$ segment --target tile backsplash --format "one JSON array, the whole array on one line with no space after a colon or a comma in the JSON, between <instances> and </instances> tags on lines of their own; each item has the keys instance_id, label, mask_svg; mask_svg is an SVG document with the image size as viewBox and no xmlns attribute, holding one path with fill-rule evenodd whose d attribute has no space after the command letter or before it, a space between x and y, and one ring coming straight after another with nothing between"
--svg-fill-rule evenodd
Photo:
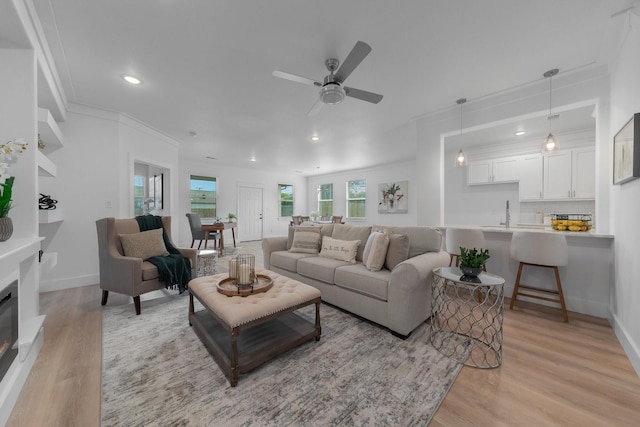
<instances>
[{"instance_id":1,"label":"tile backsplash","mask_svg":"<svg viewBox=\"0 0 640 427\"><path fill-rule=\"evenodd\" d=\"M596 219L593 215L595 212L595 200L568 200L566 201L544 201L520 203L520 217L518 222L523 223L536 223L536 215L539 211L544 215L553 214L592 213L592 223L594 226Z\"/></svg>"}]
</instances>

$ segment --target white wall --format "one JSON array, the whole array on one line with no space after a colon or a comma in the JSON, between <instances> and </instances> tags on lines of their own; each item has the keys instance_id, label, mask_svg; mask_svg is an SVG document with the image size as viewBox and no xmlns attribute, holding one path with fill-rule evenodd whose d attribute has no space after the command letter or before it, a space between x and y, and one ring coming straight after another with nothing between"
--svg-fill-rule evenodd
<instances>
[{"instance_id":1,"label":"white wall","mask_svg":"<svg viewBox=\"0 0 640 427\"><path fill-rule=\"evenodd\" d=\"M640 264L638 260L638 239L640 235L640 223L637 218L640 207L640 178L622 185L611 186L611 166L608 174L611 191L611 227L615 237L615 282L611 292L611 306L614 328L619 339L629 356L636 372L640 373L640 289L638 283L640 276ZM630 118L635 113L640 112L640 54L640 18L633 14L629 14L630 25L621 25L620 42L613 50L617 55L611 65L611 122L609 140L610 147L614 135Z\"/></svg>"},{"instance_id":2,"label":"white wall","mask_svg":"<svg viewBox=\"0 0 640 427\"><path fill-rule=\"evenodd\" d=\"M298 174L275 171L269 172L250 167L242 168L223 166L221 161L212 161L208 160L199 162L185 160L181 160L179 176L179 198L175 217L179 219L178 225L180 232L179 246L189 247L191 243L191 235L185 214L190 211L190 175L199 175L215 177L217 182L217 212L219 217L225 218L229 212L238 214L238 188L241 184L263 189L263 236L286 235L291 217L278 218L278 184L290 184L294 186L294 212L306 212L307 187L305 178ZM242 237L236 230L236 237L241 241ZM239 217L238 222L243 220Z\"/></svg>"},{"instance_id":3,"label":"white wall","mask_svg":"<svg viewBox=\"0 0 640 427\"><path fill-rule=\"evenodd\" d=\"M40 225L40 234L46 238L42 248L47 252L58 253L58 263L52 270L41 277L41 292L91 284L99 282L97 238L95 220L105 217L127 218L132 216L129 212L133 212L133 173L135 160L158 165L170 171L178 171L178 144L157 132L121 115L87 107L71 105L66 121L59 124L64 138L64 147L52 153L49 158L57 165L58 172L56 178L40 178L40 192L50 195L64 211L64 222ZM177 206L170 208L174 230L173 236L177 239ZM178 185L169 174L168 197L177 191Z\"/></svg>"},{"instance_id":4,"label":"white wall","mask_svg":"<svg viewBox=\"0 0 640 427\"><path fill-rule=\"evenodd\" d=\"M340 173L309 176L307 184L308 194L305 214L317 210L317 194L316 189L319 184L333 184L333 195L334 199L333 214L343 216L343 220L350 222L362 222L368 224L393 225L417 225L418 212L417 208L418 202L418 190L416 170L416 163L413 161L403 162L362 169L358 169ZM408 214L386 214L378 213L378 185L384 183L394 183L400 181L408 181ZM367 200L366 205L366 218L359 220L346 218L346 181L366 179Z\"/></svg>"}]
</instances>

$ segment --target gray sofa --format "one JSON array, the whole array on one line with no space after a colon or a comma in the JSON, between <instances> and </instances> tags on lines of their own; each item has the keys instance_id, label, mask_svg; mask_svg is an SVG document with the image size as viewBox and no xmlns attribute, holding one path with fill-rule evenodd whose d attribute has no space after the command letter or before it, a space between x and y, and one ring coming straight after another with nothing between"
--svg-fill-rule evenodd
<instances>
[{"instance_id":1,"label":"gray sofa","mask_svg":"<svg viewBox=\"0 0 640 427\"><path fill-rule=\"evenodd\" d=\"M290 236L268 237L262 240L265 268L315 287L321 291L322 300L386 327L397 336L406 337L421 323L429 317L431 309L431 293L432 269L449 265L450 255L442 249L442 235L436 228L412 226L393 227L389 226L361 226L346 224L328 224L322 226L321 235L343 240L360 240L355 264L322 257L316 254L291 252L286 249L291 246L292 230ZM394 234L407 235L409 240L408 258L398 264L390 271L385 268L379 271L370 271L362 263L364 247L371 231L383 229Z\"/></svg>"}]
</instances>

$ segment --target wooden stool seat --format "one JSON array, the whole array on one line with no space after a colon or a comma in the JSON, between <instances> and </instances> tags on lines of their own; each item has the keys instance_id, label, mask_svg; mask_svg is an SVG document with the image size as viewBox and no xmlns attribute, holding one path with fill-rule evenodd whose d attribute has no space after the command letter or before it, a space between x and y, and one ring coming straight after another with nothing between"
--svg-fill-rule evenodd
<instances>
[{"instance_id":1,"label":"wooden stool seat","mask_svg":"<svg viewBox=\"0 0 640 427\"><path fill-rule=\"evenodd\" d=\"M564 322L568 322L568 315L564 298L558 267L568 265L568 249L565 236L559 234L527 232L514 232L512 238L510 249L511 258L519 262L518 271L510 304L510 309L513 309L518 296L542 300L559 304L561 308ZM521 280L524 265L534 267L549 268L554 270L556 290L523 284Z\"/></svg>"}]
</instances>

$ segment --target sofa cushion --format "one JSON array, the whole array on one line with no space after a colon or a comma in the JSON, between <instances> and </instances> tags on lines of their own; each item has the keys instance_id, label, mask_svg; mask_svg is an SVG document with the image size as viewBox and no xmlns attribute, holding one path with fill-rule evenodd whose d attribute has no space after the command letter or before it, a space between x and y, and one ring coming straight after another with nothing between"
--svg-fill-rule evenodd
<instances>
[{"instance_id":1,"label":"sofa cushion","mask_svg":"<svg viewBox=\"0 0 640 427\"><path fill-rule=\"evenodd\" d=\"M306 224L310 224L313 226L320 227L321 232L321 236L331 236L333 229L333 224L320 224L308 222L303 223ZM288 236L286 249L289 250L292 245L296 226L290 225L288 231Z\"/></svg>"},{"instance_id":2,"label":"sofa cushion","mask_svg":"<svg viewBox=\"0 0 640 427\"><path fill-rule=\"evenodd\" d=\"M364 265L360 264L339 267L336 269L334 282L337 286L387 302L388 289L388 285L391 274L389 270L382 270L374 272L368 270Z\"/></svg>"},{"instance_id":3,"label":"sofa cushion","mask_svg":"<svg viewBox=\"0 0 640 427\"><path fill-rule=\"evenodd\" d=\"M371 228L375 231L386 231L398 234L406 234L409 238L409 252L408 259L427 252L438 252L442 246L442 234L436 228L420 226L379 226L375 225Z\"/></svg>"},{"instance_id":4,"label":"sofa cushion","mask_svg":"<svg viewBox=\"0 0 640 427\"><path fill-rule=\"evenodd\" d=\"M297 269L298 274L327 283L332 284L334 283L334 276L336 268L339 267L350 265L350 264L344 261L328 258L315 256L305 258L298 260Z\"/></svg>"},{"instance_id":5,"label":"sofa cushion","mask_svg":"<svg viewBox=\"0 0 640 427\"><path fill-rule=\"evenodd\" d=\"M389 243L389 237L388 233L372 232L369 237L365 245L363 256L363 263L368 270L375 271L379 271L383 266L385 262Z\"/></svg>"},{"instance_id":6,"label":"sofa cushion","mask_svg":"<svg viewBox=\"0 0 640 427\"><path fill-rule=\"evenodd\" d=\"M293 241L289 252L307 253L316 254L318 253L321 236L319 227L307 226L308 227L299 226L295 227Z\"/></svg>"},{"instance_id":7,"label":"sofa cushion","mask_svg":"<svg viewBox=\"0 0 640 427\"><path fill-rule=\"evenodd\" d=\"M333 225L333 230L331 237L335 239L351 241L359 240L363 243L358 248L356 255L356 261L363 261L364 246L371 232L371 226L359 226L348 224L337 224L337 223Z\"/></svg>"},{"instance_id":8,"label":"sofa cushion","mask_svg":"<svg viewBox=\"0 0 640 427\"><path fill-rule=\"evenodd\" d=\"M333 259L348 262L353 264L356 263L356 253L361 242L360 240L348 241L336 239L326 236L322 237L322 244L320 254L321 257Z\"/></svg>"},{"instance_id":9,"label":"sofa cushion","mask_svg":"<svg viewBox=\"0 0 640 427\"><path fill-rule=\"evenodd\" d=\"M125 256L130 257L139 258L145 260L157 256L167 256L169 253L166 248L163 237L163 228L159 228L142 232L129 234L119 234L119 236Z\"/></svg>"},{"instance_id":10,"label":"sofa cushion","mask_svg":"<svg viewBox=\"0 0 640 427\"><path fill-rule=\"evenodd\" d=\"M408 259L410 243L408 235L404 234L388 233L389 239L389 243L386 255L385 266L387 269L392 270L398 264Z\"/></svg>"},{"instance_id":11,"label":"sofa cushion","mask_svg":"<svg viewBox=\"0 0 640 427\"><path fill-rule=\"evenodd\" d=\"M271 265L279 268L293 272L297 272L297 266L298 260L308 257L316 257L316 255L305 253L296 253L285 251L277 251L271 253L270 262Z\"/></svg>"}]
</instances>

